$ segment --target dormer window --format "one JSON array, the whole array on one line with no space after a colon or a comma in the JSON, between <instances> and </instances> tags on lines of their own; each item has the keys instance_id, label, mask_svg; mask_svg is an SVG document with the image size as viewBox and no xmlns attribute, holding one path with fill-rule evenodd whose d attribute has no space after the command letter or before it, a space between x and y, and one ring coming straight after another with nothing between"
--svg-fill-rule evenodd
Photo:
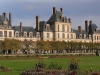
<instances>
[{"instance_id":1,"label":"dormer window","mask_svg":"<svg viewBox=\"0 0 100 75\"><path fill-rule=\"evenodd\" d=\"M71 32L73 32L73 29L71 27Z\"/></svg>"},{"instance_id":2,"label":"dormer window","mask_svg":"<svg viewBox=\"0 0 100 75\"><path fill-rule=\"evenodd\" d=\"M65 17L62 17L62 22L65 22Z\"/></svg>"},{"instance_id":3,"label":"dormer window","mask_svg":"<svg viewBox=\"0 0 100 75\"><path fill-rule=\"evenodd\" d=\"M39 38L40 36L39 32L38 34L37 32L36 37Z\"/></svg>"},{"instance_id":4,"label":"dormer window","mask_svg":"<svg viewBox=\"0 0 100 75\"><path fill-rule=\"evenodd\" d=\"M60 16L60 20L62 23L62 16Z\"/></svg>"},{"instance_id":5,"label":"dormer window","mask_svg":"<svg viewBox=\"0 0 100 75\"><path fill-rule=\"evenodd\" d=\"M32 38L33 37L33 33L31 32L30 31L29 37Z\"/></svg>"},{"instance_id":6,"label":"dormer window","mask_svg":"<svg viewBox=\"0 0 100 75\"><path fill-rule=\"evenodd\" d=\"M7 25L4 25L4 29L7 29Z\"/></svg>"},{"instance_id":7,"label":"dormer window","mask_svg":"<svg viewBox=\"0 0 100 75\"><path fill-rule=\"evenodd\" d=\"M86 39L86 35L84 33L84 39Z\"/></svg>"},{"instance_id":8,"label":"dormer window","mask_svg":"<svg viewBox=\"0 0 100 75\"><path fill-rule=\"evenodd\" d=\"M61 17L60 15L60 20L61 22L65 22L65 16L63 14Z\"/></svg>"},{"instance_id":9,"label":"dormer window","mask_svg":"<svg viewBox=\"0 0 100 75\"><path fill-rule=\"evenodd\" d=\"M79 36L79 39L83 38L82 37L81 33Z\"/></svg>"},{"instance_id":10,"label":"dormer window","mask_svg":"<svg viewBox=\"0 0 100 75\"><path fill-rule=\"evenodd\" d=\"M19 32L16 32L15 35L15 37L19 37Z\"/></svg>"},{"instance_id":11,"label":"dormer window","mask_svg":"<svg viewBox=\"0 0 100 75\"><path fill-rule=\"evenodd\" d=\"M98 28L97 29L96 27L95 32L98 32Z\"/></svg>"},{"instance_id":12,"label":"dormer window","mask_svg":"<svg viewBox=\"0 0 100 75\"><path fill-rule=\"evenodd\" d=\"M25 31L24 33L24 37L26 38L27 37L27 33Z\"/></svg>"},{"instance_id":13,"label":"dormer window","mask_svg":"<svg viewBox=\"0 0 100 75\"><path fill-rule=\"evenodd\" d=\"M48 24L46 27L47 32L48 31L50 31L50 26Z\"/></svg>"}]
</instances>

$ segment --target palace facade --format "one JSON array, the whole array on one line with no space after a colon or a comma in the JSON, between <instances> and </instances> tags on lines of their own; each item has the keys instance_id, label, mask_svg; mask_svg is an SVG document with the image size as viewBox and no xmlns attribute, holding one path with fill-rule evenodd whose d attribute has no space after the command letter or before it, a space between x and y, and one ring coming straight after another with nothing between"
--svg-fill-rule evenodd
<instances>
[{"instance_id":1,"label":"palace facade","mask_svg":"<svg viewBox=\"0 0 100 75\"><path fill-rule=\"evenodd\" d=\"M78 26L78 29L76 30L72 27L72 23L71 18L68 18L64 15L63 8L60 8L60 10L56 10L56 7L53 7L53 12L49 19L47 20L49 21L40 21L40 20L39 16L36 16L36 28L34 28L31 26L23 26L21 21L20 23L21 24L17 26L13 26L12 23L12 13L9 13L9 18L8 20L7 15L5 11L1 16L0 14L0 40L4 40L6 38L13 39L17 39L23 41L26 39L29 40L35 41L39 40L50 41L64 41L69 42L67 41L83 42L100 42L100 32L96 24L95 24L91 21L88 22L88 20L85 21L85 28L83 31L81 26Z\"/></svg>"}]
</instances>

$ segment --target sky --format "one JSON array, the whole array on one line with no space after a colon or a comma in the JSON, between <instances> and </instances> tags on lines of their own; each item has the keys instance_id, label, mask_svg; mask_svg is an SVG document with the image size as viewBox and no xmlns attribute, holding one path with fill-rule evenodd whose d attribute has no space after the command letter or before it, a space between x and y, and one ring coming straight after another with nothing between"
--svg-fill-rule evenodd
<instances>
[{"instance_id":1,"label":"sky","mask_svg":"<svg viewBox=\"0 0 100 75\"><path fill-rule=\"evenodd\" d=\"M31 26L35 28L36 27L36 23L35 19L37 15L40 17L40 21L47 21L51 16L53 11L53 7L56 7L57 10L60 10L60 8L63 8L63 12L64 14L67 18L71 18L72 19L72 23L73 29L78 29L78 26L82 26L83 31L85 27L85 20L89 20L88 21L92 20L98 27L100 30L100 0L0 0L0 14L3 14L1 13L6 12L7 14L8 19L9 17L8 18L10 11L12 14L12 25L15 26L15 25L18 26L22 21L22 25L25 26Z\"/></svg>"}]
</instances>

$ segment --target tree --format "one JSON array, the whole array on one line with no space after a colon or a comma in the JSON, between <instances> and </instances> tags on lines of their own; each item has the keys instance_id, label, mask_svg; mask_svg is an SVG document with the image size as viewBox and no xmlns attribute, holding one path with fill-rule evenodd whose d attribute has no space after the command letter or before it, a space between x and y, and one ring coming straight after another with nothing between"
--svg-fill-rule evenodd
<instances>
[{"instance_id":1,"label":"tree","mask_svg":"<svg viewBox=\"0 0 100 75\"><path fill-rule=\"evenodd\" d=\"M22 49L22 41L14 39L11 39L10 41L11 45L10 49L13 51L11 52L15 54L15 52Z\"/></svg>"},{"instance_id":2,"label":"tree","mask_svg":"<svg viewBox=\"0 0 100 75\"><path fill-rule=\"evenodd\" d=\"M10 42L11 41L7 38L6 37L2 43L2 49L5 50L5 54L8 54L8 50L9 50L11 46Z\"/></svg>"},{"instance_id":3,"label":"tree","mask_svg":"<svg viewBox=\"0 0 100 75\"><path fill-rule=\"evenodd\" d=\"M31 41L29 41L25 39L23 42L23 45L26 50L26 53L29 54L30 52L31 46L33 45L33 41L29 40Z\"/></svg>"}]
</instances>

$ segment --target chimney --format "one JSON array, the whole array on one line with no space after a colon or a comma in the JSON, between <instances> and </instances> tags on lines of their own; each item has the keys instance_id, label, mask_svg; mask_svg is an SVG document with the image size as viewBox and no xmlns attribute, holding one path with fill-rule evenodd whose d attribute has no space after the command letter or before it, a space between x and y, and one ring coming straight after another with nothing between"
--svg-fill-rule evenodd
<instances>
[{"instance_id":1,"label":"chimney","mask_svg":"<svg viewBox=\"0 0 100 75\"><path fill-rule=\"evenodd\" d=\"M53 14L57 13L56 12L56 7L53 7Z\"/></svg>"},{"instance_id":2,"label":"chimney","mask_svg":"<svg viewBox=\"0 0 100 75\"><path fill-rule=\"evenodd\" d=\"M86 20L85 23L85 31L88 32L88 20Z\"/></svg>"},{"instance_id":3,"label":"chimney","mask_svg":"<svg viewBox=\"0 0 100 75\"><path fill-rule=\"evenodd\" d=\"M22 22L20 22L20 30L22 33Z\"/></svg>"},{"instance_id":4,"label":"chimney","mask_svg":"<svg viewBox=\"0 0 100 75\"><path fill-rule=\"evenodd\" d=\"M9 13L9 21L12 26L12 13Z\"/></svg>"},{"instance_id":5,"label":"chimney","mask_svg":"<svg viewBox=\"0 0 100 75\"><path fill-rule=\"evenodd\" d=\"M71 18L67 19L69 20L69 23L73 23L72 22Z\"/></svg>"},{"instance_id":6,"label":"chimney","mask_svg":"<svg viewBox=\"0 0 100 75\"><path fill-rule=\"evenodd\" d=\"M90 20L89 25L93 24L92 23L92 20Z\"/></svg>"},{"instance_id":7,"label":"chimney","mask_svg":"<svg viewBox=\"0 0 100 75\"><path fill-rule=\"evenodd\" d=\"M38 32L40 28L39 24L40 20L39 22L39 16L36 16L36 29Z\"/></svg>"},{"instance_id":8,"label":"chimney","mask_svg":"<svg viewBox=\"0 0 100 75\"><path fill-rule=\"evenodd\" d=\"M3 13L4 17L4 21L6 18L6 12Z\"/></svg>"},{"instance_id":9,"label":"chimney","mask_svg":"<svg viewBox=\"0 0 100 75\"><path fill-rule=\"evenodd\" d=\"M60 11L63 12L63 8L60 8Z\"/></svg>"},{"instance_id":10,"label":"chimney","mask_svg":"<svg viewBox=\"0 0 100 75\"><path fill-rule=\"evenodd\" d=\"M81 26L78 26L78 30L81 35L82 33L82 31Z\"/></svg>"}]
</instances>

